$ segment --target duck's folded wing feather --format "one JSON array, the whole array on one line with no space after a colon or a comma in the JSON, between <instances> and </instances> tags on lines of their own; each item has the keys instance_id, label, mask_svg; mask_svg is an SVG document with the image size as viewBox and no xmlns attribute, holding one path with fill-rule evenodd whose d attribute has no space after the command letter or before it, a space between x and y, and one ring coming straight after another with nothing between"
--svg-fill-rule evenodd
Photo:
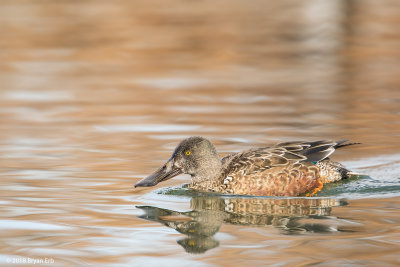
<instances>
[{"instance_id":1,"label":"duck's folded wing feather","mask_svg":"<svg viewBox=\"0 0 400 267\"><path fill-rule=\"evenodd\" d=\"M290 163L294 163L306 160L307 157L297 153L288 150L284 148L276 147L271 147L269 148L263 148L250 150L235 154L229 155L222 159L223 164L225 168L226 176L230 173L240 173L244 175L251 175L255 173L262 172L273 167L284 166Z\"/></svg>"},{"instance_id":2,"label":"duck's folded wing feather","mask_svg":"<svg viewBox=\"0 0 400 267\"><path fill-rule=\"evenodd\" d=\"M249 174L257 172L261 172L267 169L274 167L283 166L289 163L295 164L301 162L317 162L328 158L335 150L337 148L349 145L356 144L356 143L345 144L347 140L334 141L328 140L320 140L311 142L298 141L281 143L273 146L266 147L248 150L240 153L230 154L222 159L222 163L226 168L228 173L233 173L240 172L243 174Z\"/></svg>"},{"instance_id":3,"label":"duck's folded wing feather","mask_svg":"<svg viewBox=\"0 0 400 267\"><path fill-rule=\"evenodd\" d=\"M291 151L306 157L305 161L312 162L317 162L323 160L327 158L338 148L351 145L357 144L359 143L345 143L349 140L330 141L332 140L318 140L320 141L308 142L301 142L301 141L281 143L274 146L275 147L283 148L289 151Z\"/></svg>"}]
</instances>

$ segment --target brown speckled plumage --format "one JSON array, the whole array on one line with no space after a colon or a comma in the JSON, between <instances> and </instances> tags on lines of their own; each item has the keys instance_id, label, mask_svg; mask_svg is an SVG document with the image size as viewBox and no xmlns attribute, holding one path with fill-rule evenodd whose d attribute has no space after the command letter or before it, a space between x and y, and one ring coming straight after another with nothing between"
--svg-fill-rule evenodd
<instances>
[{"instance_id":1,"label":"brown speckled plumage","mask_svg":"<svg viewBox=\"0 0 400 267\"><path fill-rule=\"evenodd\" d=\"M321 189L323 184L338 181L348 176L349 171L340 164L329 160L329 156L339 147L350 145L342 141L293 142L281 143L273 146L253 149L228 155L220 161L214 147L208 140L201 137L191 137L181 142L165 166L176 172L177 169L192 176L192 181L187 187L194 189L228 194L264 196L296 196L310 192L314 193ZM152 176L138 183L137 186L146 186L153 181L148 179Z\"/></svg>"}]
</instances>

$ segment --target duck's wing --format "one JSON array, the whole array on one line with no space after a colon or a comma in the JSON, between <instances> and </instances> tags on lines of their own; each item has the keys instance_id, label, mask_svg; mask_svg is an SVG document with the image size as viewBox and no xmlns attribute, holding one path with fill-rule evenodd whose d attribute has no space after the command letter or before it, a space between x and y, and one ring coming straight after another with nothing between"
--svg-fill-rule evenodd
<instances>
[{"instance_id":1,"label":"duck's wing","mask_svg":"<svg viewBox=\"0 0 400 267\"><path fill-rule=\"evenodd\" d=\"M327 158L338 148L345 146L356 144L357 143L346 143L347 140L334 141L326 140L321 140L319 141L309 142L299 141L280 143L273 146L253 149L238 153L228 155L222 159L223 166L225 166L226 174L233 173L240 173L244 175L249 175L275 167L304 162L311 162L315 163Z\"/></svg>"},{"instance_id":2,"label":"duck's wing","mask_svg":"<svg viewBox=\"0 0 400 267\"><path fill-rule=\"evenodd\" d=\"M349 140L330 141L332 140L318 140L320 141L306 142L302 141L288 142L278 144L272 147L280 149L281 148L287 151L306 157L303 161L312 162L317 162L323 160L327 158L337 149L346 146L357 144L360 143L347 143Z\"/></svg>"},{"instance_id":3,"label":"duck's wing","mask_svg":"<svg viewBox=\"0 0 400 267\"><path fill-rule=\"evenodd\" d=\"M273 167L281 166L285 166L290 162L294 163L306 160L307 157L295 152L293 152L283 147L277 147L267 147L249 150L238 153L228 155L222 159L222 163L224 167L225 173L224 177L230 174L230 173L234 174L239 173L243 175L250 175L262 172Z\"/></svg>"}]
</instances>

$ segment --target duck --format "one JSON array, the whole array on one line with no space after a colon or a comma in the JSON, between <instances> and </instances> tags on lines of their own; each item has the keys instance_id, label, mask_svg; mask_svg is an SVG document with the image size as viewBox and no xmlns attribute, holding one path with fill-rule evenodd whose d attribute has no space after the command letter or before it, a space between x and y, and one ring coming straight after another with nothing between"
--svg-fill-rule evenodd
<instances>
[{"instance_id":1,"label":"duck","mask_svg":"<svg viewBox=\"0 0 400 267\"><path fill-rule=\"evenodd\" d=\"M238 153L232 153L220 158L214 145L208 139L198 136L193 136L183 140L179 143L166 163L159 168L153 173L135 184L135 188L140 187L151 187L181 174L189 174L192 180L185 186L191 189L216 193L234 195L293 197L300 196L314 196L323 188L324 184L336 182L351 177L354 173L338 162L332 161L329 157L337 149L360 143L351 143L347 140L331 141L332 140L306 141L296 141L279 143L275 145L249 149Z\"/></svg>"}]
</instances>

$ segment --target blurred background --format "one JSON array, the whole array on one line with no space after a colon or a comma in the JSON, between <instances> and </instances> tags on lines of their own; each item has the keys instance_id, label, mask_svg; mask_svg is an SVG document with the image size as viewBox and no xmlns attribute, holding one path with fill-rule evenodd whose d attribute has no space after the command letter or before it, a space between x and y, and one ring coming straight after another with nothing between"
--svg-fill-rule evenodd
<instances>
[{"instance_id":1,"label":"blurred background","mask_svg":"<svg viewBox=\"0 0 400 267\"><path fill-rule=\"evenodd\" d=\"M127 1L84 0L78 1L54 0L0 0L0 180L4 219L35 221L45 220L65 224L121 225L126 215L124 207L154 189L132 190L132 185L159 166L181 139L193 135L205 136L213 141L222 155L251 147L292 140L337 139L350 139L364 144L339 151L336 159L348 161L353 168L390 164L391 172L382 166L378 173L370 170L369 175L384 175L398 185L400 134L400 2L396 0L283 0L279 1L207 0ZM4 254L41 255L26 248L27 244L36 247L46 243L29 242L22 236L31 236L38 228L15 229L9 224L2 224L18 232L9 232L2 250ZM109 210L122 209L116 219L91 208L93 203L110 204ZM64 250L86 245L71 242L61 246ZM185 179L177 177L166 185L180 185ZM88 237L82 229L72 240ZM137 218L132 224L144 223ZM48 213L57 208L57 215Z\"/></svg>"}]
</instances>

